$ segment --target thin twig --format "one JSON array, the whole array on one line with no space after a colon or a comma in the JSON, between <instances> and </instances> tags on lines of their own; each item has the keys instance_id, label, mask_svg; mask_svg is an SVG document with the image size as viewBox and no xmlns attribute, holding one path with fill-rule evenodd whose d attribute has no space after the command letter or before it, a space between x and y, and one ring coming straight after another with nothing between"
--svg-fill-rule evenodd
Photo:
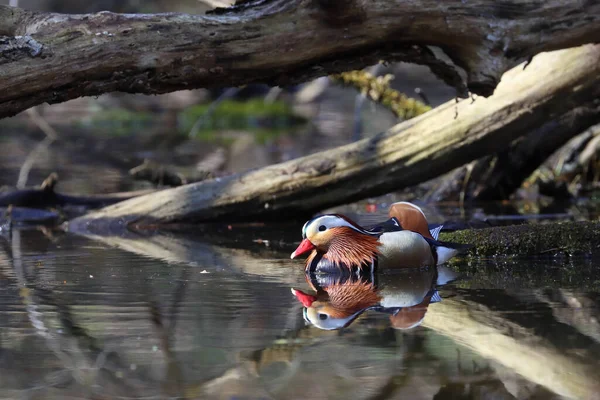
<instances>
[{"instance_id":1,"label":"thin twig","mask_svg":"<svg viewBox=\"0 0 600 400\"><path fill-rule=\"evenodd\" d=\"M200 115L190 130L188 137L196 137L200 129L203 125L206 119L210 118L218 106L225 100L234 96L239 92L240 88L235 87L231 87L222 92L209 106L202 115Z\"/></svg>"},{"instance_id":2,"label":"thin twig","mask_svg":"<svg viewBox=\"0 0 600 400\"><path fill-rule=\"evenodd\" d=\"M473 171L473 167L474 167L473 163L470 163L466 165L466 173L463 182L461 190L459 196L459 203L461 210L464 210L464 206L465 202L467 188Z\"/></svg>"},{"instance_id":3,"label":"thin twig","mask_svg":"<svg viewBox=\"0 0 600 400\"><path fill-rule=\"evenodd\" d=\"M35 333L44 338L49 349L51 349L58 359L62 362L64 367L71 372L79 384L84 382L76 371L79 371L72 358L63 351L57 338L45 325L42 318L43 314L39 309L33 295L32 290L28 288L26 272L23 264L21 234L20 230L16 230L12 233L11 242L11 250L10 257L20 291L20 295L26 308L27 315L32 326L35 330Z\"/></svg>"},{"instance_id":4,"label":"thin twig","mask_svg":"<svg viewBox=\"0 0 600 400\"><path fill-rule=\"evenodd\" d=\"M367 95L366 91L362 90L355 98L354 119L354 123L352 141L357 141L361 139L362 133L362 116L361 112L366 99L367 99ZM376 78L382 68L382 64L377 64L367 69L367 72Z\"/></svg>"},{"instance_id":5,"label":"thin twig","mask_svg":"<svg viewBox=\"0 0 600 400\"><path fill-rule=\"evenodd\" d=\"M19 172L18 180L16 186L19 189L23 189L26 185L30 171L36 161L41 153L48 149L48 148L54 141L58 140L58 134L38 112L36 108L29 108L26 112L39 129L47 136L39 143L36 146L28 155Z\"/></svg>"}]
</instances>

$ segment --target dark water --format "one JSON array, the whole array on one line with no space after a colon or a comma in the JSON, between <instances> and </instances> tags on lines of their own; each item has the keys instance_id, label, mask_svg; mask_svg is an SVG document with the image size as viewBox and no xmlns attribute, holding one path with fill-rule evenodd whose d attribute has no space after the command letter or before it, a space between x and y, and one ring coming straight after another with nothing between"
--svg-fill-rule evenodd
<instances>
[{"instance_id":1,"label":"dark water","mask_svg":"<svg viewBox=\"0 0 600 400\"><path fill-rule=\"evenodd\" d=\"M184 234L157 234L149 237L91 238L33 229L14 231L12 237L0 237L0 398L33 399L118 398L152 399L175 398L262 399L596 399L600 388L600 343L598 259L503 259L457 260L447 268L415 270L392 274L379 273L365 279L361 288L380 297L343 329L325 330L311 323L291 287L311 294L311 283L319 289L352 283L306 279L301 261L288 259L299 233L287 226L227 233L227 228L207 237L206 233ZM354 313L353 304L345 304L345 312ZM328 302L322 298L310 306Z\"/></svg>"}]
</instances>

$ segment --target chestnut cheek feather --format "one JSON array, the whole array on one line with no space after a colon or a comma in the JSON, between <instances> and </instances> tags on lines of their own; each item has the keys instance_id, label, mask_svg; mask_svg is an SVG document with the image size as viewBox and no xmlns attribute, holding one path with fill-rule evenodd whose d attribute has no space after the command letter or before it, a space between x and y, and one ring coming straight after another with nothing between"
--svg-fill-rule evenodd
<instances>
[{"instance_id":1,"label":"chestnut cheek feather","mask_svg":"<svg viewBox=\"0 0 600 400\"><path fill-rule=\"evenodd\" d=\"M347 227L338 227L329 229L328 234L330 238L328 241L328 249L323 256L335 264L349 268L355 267L362 267L363 264L370 264L379 251L378 248L380 244L377 238L363 234ZM307 261L306 267L308 268L316 253L315 251Z\"/></svg>"}]
</instances>

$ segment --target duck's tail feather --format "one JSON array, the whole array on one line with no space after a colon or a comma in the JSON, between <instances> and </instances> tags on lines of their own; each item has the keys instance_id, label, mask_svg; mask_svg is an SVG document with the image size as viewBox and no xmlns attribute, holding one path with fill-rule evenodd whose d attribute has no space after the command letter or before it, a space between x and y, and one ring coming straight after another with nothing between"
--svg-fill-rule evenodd
<instances>
[{"instance_id":1,"label":"duck's tail feather","mask_svg":"<svg viewBox=\"0 0 600 400\"><path fill-rule=\"evenodd\" d=\"M438 291L436 290L435 289L431 296L430 303L442 302L442 299Z\"/></svg>"},{"instance_id":2,"label":"duck's tail feather","mask_svg":"<svg viewBox=\"0 0 600 400\"><path fill-rule=\"evenodd\" d=\"M444 225L442 224L438 224L440 225L429 225L429 229L430 233L433 238L433 239L437 241L439 237L439 235Z\"/></svg>"}]
</instances>

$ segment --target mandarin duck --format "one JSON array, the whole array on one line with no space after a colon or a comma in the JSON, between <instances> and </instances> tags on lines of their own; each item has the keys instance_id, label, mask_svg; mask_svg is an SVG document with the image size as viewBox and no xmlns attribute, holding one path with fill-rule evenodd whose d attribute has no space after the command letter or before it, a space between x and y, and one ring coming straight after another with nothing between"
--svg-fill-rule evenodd
<instances>
[{"instance_id":1,"label":"mandarin duck","mask_svg":"<svg viewBox=\"0 0 600 400\"><path fill-rule=\"evenodd\" d=\"M347 327L367 310L388 314L391 326L395 329L411 329L421 325L430 304L441 301L437 288L457 279L457 275L448 268L432 266L424 268L414 268L404 269L401 273L375 274L377 282L367 276L343 273L324 275L306 274L307 281L316 294L312 295L299 289L291 289L294 295L303 306L303 315L306 322L320 329L327 330L334 330Z\"/></svg>"},{"instance_id":2,"label":"mandarin duck","mask_svg":"<svg viewBox=\"0 0 600 400\"><path fill-rule=\"evenodd\" d=\"M345 216L338 214L320 215L306 222L302 229L303 240L291 255L292 259L309 252L305 266L306 270L325 272L332 272L341 268L353 269L376 265L383 268L417 267L443 264L462 250L471 246L438 241L437 239L442 226L438 226L430 231L426 216L419 206L406 202L393 203L388 212L390 219L367 230Z\"/></svg>"}]
</instances>

